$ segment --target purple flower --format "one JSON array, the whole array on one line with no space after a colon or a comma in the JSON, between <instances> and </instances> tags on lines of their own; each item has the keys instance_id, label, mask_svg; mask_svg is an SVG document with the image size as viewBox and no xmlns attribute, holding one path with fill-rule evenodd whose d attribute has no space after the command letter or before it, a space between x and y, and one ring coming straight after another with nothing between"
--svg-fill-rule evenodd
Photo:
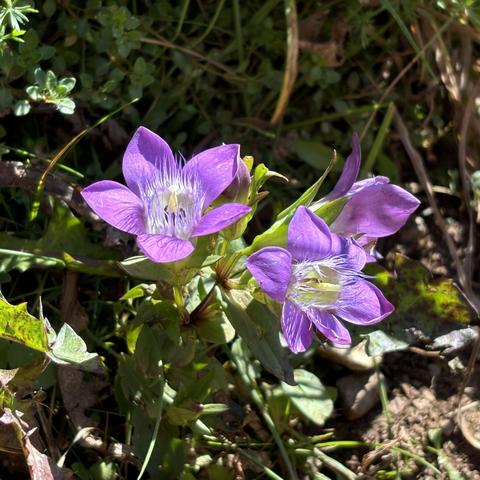
<instances>
[{"instance_id":1,"label":"purple flower","mask_svg":"<svg viewBox=\"0 0 480 480\"><path fill-rule=\"evenodd\" d=\"M312 342L314 327L335 345L351 345L350 334L339 319L355 324L370 325L380 321L393 312L394 308L375 285L364 279L361 273L366 261L366 252L351 239L346 239L332 232L324 221L302 205L296 211L289 225L287 249L276 247L265 247L249 257L246 266L255 278L264 292L277 301L284 302L281 321L282 330L291 351L295 353L305 351Z\"/></svg>"},{"instance_id":2,"label":"purple flower","mask_svg":"<svg viewBox=\"0 0 480 480\"><path fill-rule=\"evenodd\" d=\"M222 193L227 199L244 202L248 201L249 192L251 181L250 171L244 161L245 160L239 159L237 173L235 177L227 189Z\"/></svg>"},{"instance_id":3,"label":"purple flower","mask_svg":"<svg viewBox=\"0 0 480 480\"><path fill-rule=\"evenodd\" d=\"M237 203L227 203L206 211L212 203L230 184L237 174L239 158L239 145L223 145L203 151L183 165L176 161L169 146L162 138L145 128L139 127L128 145L123 158L123 175L128 187L113 181L100 181L89 186L82 191L82 196L96 214L114 227L137 236L137 244L145 255L155 262L172 262L185 258L193 252L196 238L217 232L231 225L250 212L250 207Z\"/></svg>"},{"instance_id":4,"label":"purple flower","mask_svg":"<svg viewBox=\"0 0 480 480\"><path fill-rule=\"evenodd\" d=\"M342 211L331 226L332 231L345 236L361 234L374 239L391 235L396 232L405 224L409 217L416 209L420 203L413 195L398 186L390 184L387 177L379 176L355 182L359 173L361 158L360 139L356 133L352 138L352 152L347 159L340 178L334 188L320 203L324 203L344 196L349 199Z\"/></svg>"}]
</instances>

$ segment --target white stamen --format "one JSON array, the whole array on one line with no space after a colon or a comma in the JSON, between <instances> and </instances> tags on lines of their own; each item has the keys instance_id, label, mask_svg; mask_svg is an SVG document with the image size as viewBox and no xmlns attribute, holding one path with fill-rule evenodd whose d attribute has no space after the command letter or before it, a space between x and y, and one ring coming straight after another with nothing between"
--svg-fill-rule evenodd
<instances>
[{"instance_id":1,"label":"white stamen","mask_svg":"<svg viewBox=\"0 0 480 480\"><path fill-rule=\"evenodd\" d=\"M354 278L359 276L359 273L349 268L345 255L338 255L317 261L305 261L293 265L292 278L286 296L303 310L307 310L311 308L315 308L326 310L334 307L339 308L341 301L341 292Z\"/></svg>"},{"instance_id":2,"label":"white stamen","mask_svg":"<svg viewBox=\"0 0 480 480\"><path fill-rule=\"evenodd\" d=\"M181 166L177 163L173 164L165 160L160 167L156 176L148 181L141 194L144 208L146 231L151 234L162 234L179 238L185 240L190 238L193 230L202 216L204 200L197 174L186 175Z\"/></svg>"}]
</instances>

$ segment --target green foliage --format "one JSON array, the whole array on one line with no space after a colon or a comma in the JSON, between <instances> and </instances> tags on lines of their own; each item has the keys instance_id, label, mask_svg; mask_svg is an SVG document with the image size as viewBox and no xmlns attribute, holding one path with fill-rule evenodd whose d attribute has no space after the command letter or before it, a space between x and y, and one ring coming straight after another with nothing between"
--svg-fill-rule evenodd
<instances>
[{"instance_id":1,"label":"green foliage","mask_svg":"<svg viewBox=\"0 0 480 480\"><path fill-rule=\"evenodd\" d=\"M4 299L0 297L0 338L17 342L30 348L44 353L49 350L47 332L45 324L40 320L34 317L28 313L26 303L18 305L11 305Z\"/></svg>"},{"instance_id":2,"label":"green foliage","mask_svg":"<svg viewBox=\"0 0 480 480\"><path fill-rule=\"evenodd\" d=\"M67 462L80 479L143 478L233 478L232 456L247 478L291 478L291 463L301 477L329 478L299 459L300 454L315 457L337 474L352 479L348 470L315 446L314 435L334 413L334 383L338 368L318 360L313 349L300 356L290 356L279 335L279 305L255 290L244 267L246 255L266 245L285 245L289 221L298 205L306 205L331 225L346 203L345 198L326 203L318 199L335 179L345 157L333 164L333 147L347 155L352 131L362 132L362 146L368 157L362 172L384 174L395 180L414 180L389 135L395 110L414 124L412 140L430 156L457 141L452 134L451 110L432 52L421 44L424 23L440 28L448 21L457 22L443 38L449 54L470 42L459 41L458 32L480 28L478 9L469 1L297 2L300 42L296 81L281 123L269 123L280 96L289 34L282 0L242 2L140 1L35 2L3 0L0 10L0 161L21 161L27 174L10 185L23 187L0 190L0 278L11 302L29 300L34 312L41 301L58 334L54 332L45 318L29 315L25 302L14 306L0 298L0 360L5 369L0 370L2 425L14 425L20 442L28 440L31 429L21 422L37 404L35 389L56 386L50 428L65 443L74 438ZM174 265L160 265L136 254L127 235L84 223L81 210L51 200L52 196L67 197L72 205L83 206L78 191L93 179L121 177L121 155L131 133L140 123L156 131L186 157L212 144L240 142L253 180L246 201L253 213L224 233L199 240L193 256ZM368 336L368 352L375 355L416 345L438 349L447 356L473 339L468 309L452 281L432 276L420 265L398 256L394 272L371 270L397 312L377 327L357 329L357 336ZM130 453L119 461L118 451L103 443L96 451L77 443L64 414L75 417L60 397L55 364L87 370L86 378L113 384L113 391L86 392L78 402L95 395L98 403L84 410L104 441L115 439ZM447 185L456 194L454 163L453 156L430 163L433 185ZM58 318L77 320L79 305L89 322L83 340L67 323L57 329ZM50 193L37 180L53 157ZM386 99L383 94L415 54L420 60L404 73ZM22 451L47 466L48 458L25 443ZM477 172L471 178L477 204L480 190ZM75 275L74 295L67 289L70 275Z\"/></svg>"},{"instance_id":3,"label":"green foliage","mask_svg":"<svg viewBox=\"0 0 480 480\"><path fill-rule=\"evenodd\" d=\"M264 367L276 376L288 383L293 383L293 373L287 357L286 349L281 346L278 331L278 322L272 314L265 306L254 299L247 292L234 290L225 295L226 306L225 311L227 317L237 332L242 338L255 357L261 362Z\"/></svg>"},{"instance_id":4,"label":"green foliage","mask_svg":"<svg viewBox=\"0 0 480 480\"><path fill-rule=\"evenodd\" d=\"M306 370L300 369L294 370L294 377L296 385L290 385L282 382L281 386L284 393L302 414L312 422L318 425L322 426L331 415L333 411L333 401L335 397L332 398L332 392L326 389L318 378L312 373Z\"/></svg>"},{"instance_id":5,"label":"green foliage","mask_svg":"<svg viewBox=\"0 0 480 480\"><path fill-rule=\"evenodd\" d=\"M33 267L68 267L75 270L102 275L115 275L119 273L115 268L113 259L117 256L112 250L93 243L88 238L87 232L81 221L73 215L69 208L57 202L54 208L53 215L43 236L35 240L19 238L5 233L0 233L0 269L5 272L14 269L24 271Z\"/></svg>"},{"instance_id":6,"label":"green foliage","mask_svg":"<svg viewBox=\"0 0 480 480\"><path fill-rule=\"evenodd\" d=\"M73 114L75 110L75 102L68 95L74 87L76 82L75 78L71 77L63 78L58 81L55 73L50 70L45 72L39 68L34 70L35 84L31 85L26 88L26 92L32 101L37 102L49 103L54 104L61 113L69 115ZM14 115L19 116L28 114L30 110L30 103L26 100L19 100L14 107Z\"/></svg>"}]
</instances>

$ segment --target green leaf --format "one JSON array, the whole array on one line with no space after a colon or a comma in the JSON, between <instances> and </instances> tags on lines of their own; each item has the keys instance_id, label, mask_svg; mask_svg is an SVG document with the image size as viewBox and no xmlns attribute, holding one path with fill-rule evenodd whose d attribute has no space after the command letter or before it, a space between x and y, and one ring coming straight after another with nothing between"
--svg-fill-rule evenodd
<instances>
[{"instance_id":1,"label":"green leaf","mask_svg":"<svg viewBox=\"0 0 480 480\"><path fill-rule=\"evenodd\" d=\"M277 221L286 218L286 217L291 218L297 207L302 205L309 206L314 199L329 173L333 167L336 160L334 155L321 177L299 197L295 202L278 214Z\"/></svg>"},{"instance_id":2,"label":"green leaf","mask_svg":"<svg viewBox=\"0 0 480 480\"><path fill-rule=\"evenodd\" d=\"M57 87L57 78L54 72L50 70L49 69L46 73L45 80L45 87L49 92L52 96L54 96L56 85Z\"/></svg>"},{"instance_id":3,"label":"green leaf","mask_svg":"<svg viewBox=\"0 0 480 480\"><path fill-rule=\"evenodd\" d=\"M225 313L236 331L242 338L254 356L262 363L263 367L280 379L289 383L293 383L293 372L288 359L287 350L281 346L279 335L279 323L267 307L256 300L247 291L233 290L225 293Z\"/></svg>"},{"instance_id":4,"label":"green leaf","mask_svg":"<svg viewBox=\"0 0 480 480\"><path fill-rule=\"evenodd\" d=\"M213 255L209 255L213 247L214 238L203 237L198 240L195 251L189 256L183 260L170 263L156 263L143 256L139 256L131 257L119 263L119 266L127 273L133 277L146 280L163 281L175 285L185 285L198 273L201 268L208 266L216 262L220 257Z\"/></svg>"},{"instance_id":5,"label":"green leaf","mask_svg":"<svg viewBox=\"0 0 480 480\"><path fill-rule=\"evenodd\" d=\"M64 324L60 330L48 354L49 358L55 363L63 365L73 365L86 370L97 372L101 372L102 368L97 353L88 353L86 344L83 340L73 329L70 325Z\"/></svg>"},{"instance_id":6,"label":"green leaf","mask_svg":"<svg viewBox=\"0 0 480 480\"><path fill-rule=\"evenodd\" d=\"M250 190L250 196L256 195L268 179L275 177L288 182L288 179L284 176L276 172L269 170L263 163L256 165L252 179Z\"/></svg>"},{"instance_id":7,"label":"green leaf","mask_svg":"<svg viewBox=\"0 0 480 480\"><path fill-rule=\"evenodd\" d=\"M320 380L311 372L301 369L294 370L294 378L297 385L289 385L283 382L281 383L281 387L286 395L303 415L315 424L322 426L331 415L333 411L333 400L328 390L323 385Z\"/></svg>"},{"instance_id":8,"label":"green leaf","mask_svg":"<svg viewBox=\"0 0 480 480\"><path fill-rule=\"evenodd\" d=\"M335 158L331 160L329 165L321 177L309 188L292 204L277 215L276 220L271 227L261 234L256 236L248 250L249 254L266 246L277 245L281 246L286 244L288 228L288 223L293 216L297 208L302 205L309 206L313 201L325 179L333 166Z\"/></svg>"},{"instance_id":9,"label":"green leaf","mask_svg":"<svg viewBox=\"0 0 480 480\"><path fill-rule=\"evenodd\" d=\"M0 270L7 271L14 269L24 271L33 267L57 267L62 268L67 266L71 269L96 274L118 275L120 273L113 262L100 262L100 260L112 259L115 255L113 251L100 245L90 242L85 228L81 221L71 213L70 209L61 202L57 202L51 219L44 236L39 239L33 240L20 238L4 233L0 233Z\"/></svg>"},{"instance_id":10,"label":"green leaf","mask_svg":"<svg viewBox=\"0 0 480 480\"><path fill-rule=\"evenodd\" d=\"M35 82L39 87L42 90L46 88L46 73L39 67L34 70L34 74Z\"/></svg>"},{"instance_id":11,"label":"green leaf","mask_svg":"<svg viewBox=\"0 0 480 480\"><path fill-rule=\"evenodd\" d=\"M163 281L171 284L174 279L174 273L165 265L167 264L156 263L143 256L133 256L119 263L120 267L129 275L135 278L156 281L154 282Z\"/></svg>"},{"instance_id":12,"label":"green leaf","mask_svg":"<svg viewBox=\"0 0 480 480\"><path fill-rule=\"evenodd\" d=\"M52 101L60 112L66 115L72 115L74 112L76 107L75 103L72 99L68 98L60 98L62 99L57 99Z\"/></svg>"},{"instance_id":13,"label":"green leaf","mask_svg":"<svg viewBox=\"0 0 480 480\"><path fill-rule=\"evenodd\" d=\"M385 332L381 330L377 330L373 332L368 334L368 345L367 349L370 356L379 356L385 353L396 351L405 350L409 346L408 342L395 338L389 335Z\"/></svg>"},{"instance_id":14,"label":"green leaf","mask_svg":"<svg viewBox=\"0 0 480 480\"><path fill-rule=\"evenodd\" d=\"M245 380L247 384L256 385L256 379L260 377L260 367L258 361L252 361L251 353L246 344L241 338L237 338L232 345L231 351L240 374Z\"/></svg>"},{"instance_id":15,"label":"green leaf","mask_svg":"<svg viewBox=\"0 0 480 480\"><path fill-rule=\"evenodd\" d=\"M329 165L332 154L332 150L317 140L306 140L298 139L293 142L292 147L302 161L319 170L325 170Z\"/></svg>"},{"instance_id":16,"label":"green leaf","mask_svg":"<svg viewBox=\"0 0 480 480\"><path fill-rule=\"evenodd\" d=\"M46 328L42 321L29 314L26 307L26 303L15 305L11 305L4 299L0 297L0 338L13 341L21 344L38 351L43 352L48 352L48 342Z\"/></svg>"},{"instance_id":17,"label":"green leaf","mask_svg":"<svg viewBox=\"0 0 480 480\"><path fill-rule=\"evenodd\" d=\"M31 108L31 106L28 100L19 100L14 104L13 111L14 115L17 116L22 116L26 115L30 112Z\"/></svg>"},{"instance_id":18,"label":"green leaf","mask_svg":"<svg viewBox=\"0 0 480 480\"><path fill-rule=\"evenodd\" d=\"M32 85L26 88L27 95L28 94L32 100L36 101L40 101L41 99L41 91L39 87L34 85Z\"/></svg>"},{"instance_id":19,"label":"green leaf","mask_svg":"<svg viewBox=\"0 0 480 480\"><path fill-rule=\"evenodd\" d=\"M195 330L197 331L198 335L208 341L219 345L228 343L235 337L235 330L224 313L219 311L215 316L202 319L199 322L195 324Z\"/></svg>"},{"instance_id":20,"label":"green leaf","mask_svg":"<svg viewBox=\"0 0 480 480\"><path fill-rule=\"evenodd\" d=\"M312 211L324 220L328 225L332 224L334 220L338 217L346 203L348 202L348 198L339 198L335 200L327 203L321 204L318 207L314 205L311 206Z\"/></svg>"},{"instance_id":21,"label":"green leaf","mask_svg":"<svg viewBox=\"0 0 480 480\"><path fill-rule=\"evenodd\" d=\"M119 300L123 301L128 300L140 298L144 297L149 286L144 284L140 284L135 286L126 292Z\"/></svg>"},{"instance_id":22,"label":"green leaf","mask_svg":"<svg viewBox=\"0 0 480 480\"><path fill-rule=\"evenodd\" d=\"M57 88L58 90L58 87L62 87L65 89L66 93L69 93L74 87L76 83L76 78L72 77L64 77L66 78L62 78L58 84Z\"/></svg>"}]
</instances>

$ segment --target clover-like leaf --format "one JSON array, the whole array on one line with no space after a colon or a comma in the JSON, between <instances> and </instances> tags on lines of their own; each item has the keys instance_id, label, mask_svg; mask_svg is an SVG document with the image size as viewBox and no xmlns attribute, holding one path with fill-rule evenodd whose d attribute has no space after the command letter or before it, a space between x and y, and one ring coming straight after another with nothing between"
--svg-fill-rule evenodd
<instances>
[{"instance_id":1,"label":"clover-like leaf","mask_svg":"<svg viewBox=\"0 0 480 480\"><path fill-rule=\"evenodd\" d=\"M60 330L48 354L49 358L54 362L61 365L73 365L86 370L98 372L102 370L97 353L88 353L87 347L84 341L73 329L70 325L64 324Z\"/></svg>"}]
</instances>

